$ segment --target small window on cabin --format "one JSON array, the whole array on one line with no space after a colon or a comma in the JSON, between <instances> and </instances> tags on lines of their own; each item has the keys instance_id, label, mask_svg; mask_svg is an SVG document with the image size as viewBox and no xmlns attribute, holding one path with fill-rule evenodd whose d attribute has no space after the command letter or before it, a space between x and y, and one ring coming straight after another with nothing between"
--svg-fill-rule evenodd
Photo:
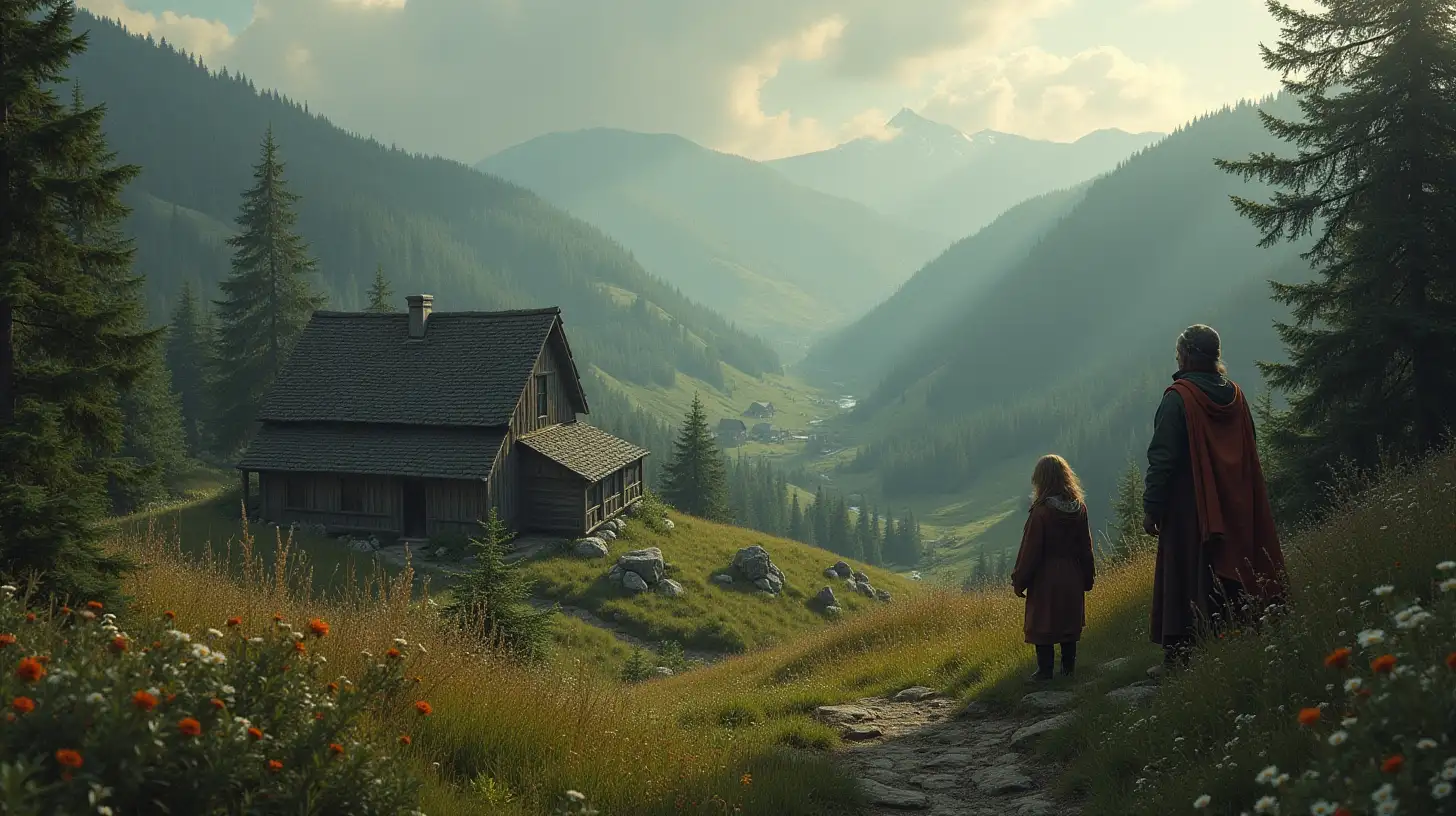
<instances>
[{"instance_id":1,"label":"small window on cabin","mask_svg":"<svg viewBox=\"0 0 1456 816\"><path fill-rule=\"evenodd\" d=\"M538 375L535 379L537 413L538 419L547 419L549 416L549 402L548 375Z\"/></svg>"},{"instance_id":2,"label":"small window on cabin","mask_svg":"<svg viewBox=\"0 0 1456 816\"><path fill-rule=\"evenodd\" d=\"M287 509L305 510L309 508L307 502L308 491L305 479L299 476L289 476L285 478L284 491L284 504Z\"/></svg>"},{"instance_id":3,"label":"small window on cabin","mask_svg":"<svg viewBox=\"0 0 1456 816\"><path fill-rule=\"evenodd\" d=\"M363 480L358 478L345 477L340 480L340 511L348 513L365 513L365 486Z\"/></svg>"}]
</instances>

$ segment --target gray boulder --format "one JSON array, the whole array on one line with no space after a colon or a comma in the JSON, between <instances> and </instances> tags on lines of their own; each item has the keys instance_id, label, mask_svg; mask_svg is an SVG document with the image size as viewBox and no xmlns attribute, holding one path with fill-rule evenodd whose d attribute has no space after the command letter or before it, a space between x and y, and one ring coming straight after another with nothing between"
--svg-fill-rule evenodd
<instances>
[{"instance_id":1,"label":"gray boulder","mask_svg":"<svg viewBox=\"0 0 1456 816\"><path fill-rule=\"evenodd\" d=\"M782 583L782 574L773 563L768 552L761 545L755 545L739 550L735 555L731 564L734 570L743 577L751 581L755 581L772 576L777 576Z\"/></svg>"},{"instance_id":2,"label":"gray boulder","mask_svg":"<svg viewBox=\"0 0 1456 816\"><path fill-rule=\"evenodd\" d=\"M890 787L869 779L859 779L858 784L868 803L895 809L910 810L924 810L929 808L931 803L928 795L923 792Z\"/></svg>"},{"instance_id":3,"label":"gray boulder","mask_svg":"<svg viewBox=\"0 0 1456 816\"><path fill-rule=\"evenodd\" d=\"M870 583L870 578L863 571L853 571L850 577L851 577L858 583Z\"/></svg>"},{"instance_id":4,"label":"gray boulder","mask_svg":"<svg viewBox=\"0 0 1456 816\"><path fill-rule=\"evenodd\" d=\"M663 524L665 528L669 532L675 529L675 524L671 519L664 517L663 520Z\"/></svg>"},{"instance_id":5,"label":"gray boulder","mask_svg":"<svg viewBox=\"0 0 1456 816\"><path fill-rule=\"evenodd\" d=\"M684 589L682 585L676 581L671 579L664 579L656 585L656 591L662 595L671 598L677 598L684 594Z\"/></svg>"},{"instance_id":6,"label":"gray boulder","mask_svg":"<svg viewBox=\"0 0 1456 816\"><path fill-rule=\"evenodd\" d=\"M1077 696L1074 692L1058 691L1041 691L1025 695L1021 701L1021 705L1041 712L1057 712L1070 706L1077 701Z\"/></svg>"},{"instance_id":7,"label":"gray boulder","mask_svg":"<svg viewBox=\"0 0 1456 816\"><path fill-rule=\"evenodd\" d=\"M835 563L831 568L835 573L836 577L845 578L850 578L854 571L847 563L841 560Z\"/></svg>"},{"instance_id":8,"label":"gray boulder","mask_svg":"<svg viewBox=\"0 0 1456 816\"><path fill-rule=\"evenodd\" d=\"M902 690L894 695L893 700L900 702L917 702L935 696L936 693L934 689L922 686L914 686Z\"/></svg>"},{"instance_id":9,"label":"gray boulder","mask_svg":"<svg viewBox=\"0 0 1456 816\"><path fill-rule=\"evenodd\" d=\"M606 557L609 553L608 546L603 539L596 537L588 537L578 540L573 546L572 551L575 556L586 558L595 558Z\"/></svg>"},{"instance_id":10,"label":"gray boulder","mask_svg":"<svg viewBox=\"0 0 1456 816\"><path fill-rule=\"evenodd\" d=\"M664 561L660 549L655 547L630 551L619 558L617 564L625 572L629 572L639 576L648 584L655 584L663 578L665 571Z\"/></svg>"},{"instance_id":11,"label":"gray boulder","mask_svg":"<svg viewBox=\"0 0 1456 816\"><path fill-rule=\"evenodd\" d=\"M825 585L815 596L815 603L824 607L833 606L837 605L836 597L831 587Z\"/></svg>"},{"instance_id":12,"label":"gray boulder","mask_svg":"<svg viewBox=\"0 0 1456 816\"><path fill-rule=\"evenodd\" d=\"M624 570L622 574L622 584L627 590L638 593L647 591L649 587L647 583L638 573Z\"/></svg>"},{"instance_id":13,"label":"gray boulder","mask_svg":"<svg viewBox=\"0 0 1456 816\"><path fill-rule=\"evenodd\" d=\"M1146 705L1151 703L1158 693L1157 686L1133 685L1109 691L1106 695L1107 699L1126 706L1135 707Z\"/></svg>"},{"instance_id":14,"label":"gray boulder","mask_svg":"<svg viewBox=\"0 0 1456 816\"><path fill-rule=\"evenodd\" d=\"M657 676L664 677L670 677L674 675L674 671L669 667L663 666L659 666L654 668L654 672Z\"/></svg>"},{"instance_id":15,"label":"gray boulder","mask_svg":"<svg viewBox=\"0 0 1456 816\"><path fill-rule=\"evenodd\" d=\"M735 582L733 576L726 574L717 574L712 577L712 582L726 586L731 585Z\"/></svg>"},{"instance_id":16,"label":"gray boulder","mask_svg":"<svg viewBox=\"0 0 1456 816\"><path fill-rule=\"evenodd\" d=\"M620 532L619 523L616 519L610 519L602 524L602 529L609 530L614 533Z\"/></svg>"},{"instance_id":17,"label":"gray boulder","mask_svg":"<svg viewBox=\"0 0 1456 816\"><path fill-rule=\"evenodd\" d=\"M824 606L823 613L830 617L839 617L842 613L842 608L836 605Z\"/></svg>"},{"instance_id":18,"label":"gray boulder","mask_svg":"<svg viewBox=\"0 0 1456 816\"><path fill-rule=\"evenodd\" d=\"M607 541L612 541L617 538L617 534L614 530L607 528L603 528L598 531L598 536Z\"/></svg>"},{"instance_id":19,"label":"gray boulder","mask_svg":"<svg viewBox=\"0 0 1456 816\"><path fill-rule=\"evenodd\" d=\"M781 590L782 584L772 576L757 579L753 583L757 588L767 593L776 594Z\"/></svg>"},{"instance_id":20,"label":"gray boulder","mask_svg":"<svg viewBox=\"0 0 1456 816\"><path fill-rule=\"evenodd\" d=\"M873 590L875 599L885 602L891 601L891 594L888 590L880 589Z\"/></svg>"},{"instance_id":21,"label":"gray boulder","mask_svg":"<svg viewBox=\"0 0 1456 816\"><path fill-rule=\"evenodd\" d=\"M840 577L838 573L834 567L828 567L823 571L824 577L833 579Z\"/></svg>"},{"instance_id":22,"label":"gray boulder","mask_svg":"<svg viewBox=\"0 0 1456 816\"><path fill-rule=\"evenodd\" d=\"M1010 746L1016 747L1030 743L1047 734L1064 728L1072 722L1074 716L1070 713L1064 713L1028 725L1014 732L1011 737Z\"/></svg>"},{"instance_id":23,"label":"gray boulder","mask_svg":"<svg viewBox=\"0 0 1456 816\"><path fill-rule=\"evenodd\" d=\"M867 582L859 582L856 587L858 592L865 597L874 598L875 596L875 589Z\"/></svg>"}]
</instances>

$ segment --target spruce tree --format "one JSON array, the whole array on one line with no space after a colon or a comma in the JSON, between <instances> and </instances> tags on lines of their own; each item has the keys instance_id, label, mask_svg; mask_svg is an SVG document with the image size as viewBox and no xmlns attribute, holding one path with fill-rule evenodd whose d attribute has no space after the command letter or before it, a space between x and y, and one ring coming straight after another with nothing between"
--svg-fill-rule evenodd
<instances>
[{"instance_id":1,"label":"spruce tree","mask_svg":"<svg viewBox=\"0 0 1456 816\"><path fill-rule=\"evenodd\" d=\"M122 397L121 404L124 417L124 438L121 453L129 465L127 479L113 478L110 485L113 511L126 514L170 495L188 459L181 401L172 386L170 375L166 367L162 347L159 343L153 352L152 361Z\"/></svg>"},{"instance_id":2,"label":"spruce tree","mask_svg":"<svg viewBox=\"0 0 1456 816\"><path fill-rule=\"evenodd\" d=\"M797 492L795 492L791 501L789 528L789 537L794 540L807 543L804 515L799 500Z\"/></svg>"},{"instance_id":3,"label":"spruce tree","mask_svg":"<svg viewBox=\"0 0 1456 816\"><path fill-rule=\"evenodd\" d=\"M876 549L870 535L869 513L868 508L860 506L855 523L855 548L861 558L870 563L876 562L870 554Z\"/></svg>"},{"instance_id":4,"label":"spruce tree","mask_svg":"<svg viewBox=\"0 0 1456 816\"><path fill-rule=\"evenodd\" d=\"M189 453L195 456L203 449L207 424L209 352L212 337L209 325L190 282L184 282L171 318L166 341L166 361L173 387L179 396L185 442Z\"/></svg>"},{"instance_id":5,"label":"spruce tree","mask_svg":"<svg viewBox=\"0 0 1456 816\"><path fill-rule=\"evenodd\" d=\"M816 488L816 495L810 509L813 543L820 548L830 549L828 510L822 486Z\"/></svg>"},{"instance_id":6,"label":"spruce tree","mask_svg":"<svg viewBox=\"0 0 1456 816\"><path fill-rule=\"evenodd\" d=\"M1126 558L1139 548L1145 537L1142 523L1144 516L1143 500L1144 482L1142 470L1136 460L1130 460L1119 478L1113 503L1113 521L1109 536L1113 556L1120 558Z\"/></svg>"},{"instance_id":7,"label":"spruce tree","mask_svg":"<svg viewBox=\"0 0 1456 816\"><path fill-rule=\"evenodd\" d=\"M470 571L456 576L458 580L452 591L452 600L442 610L468 631L477 632L493 643L501 646L522 661L535 662L545 657L552 633L551 618L555 610L536 610L528 603L535 581L515 564L508 564L504 558L511 537L495 510L491 509L486 520L481 523L481 533L469 543L479 561Z\"/></svg>"},{"instance_id":8,"label":"spruce tree","mask_svg":"<svg viewBox=\"0 0 1456 816\"><path fill-rule=\"evenodd\" d=\"M397 311L393 303L394 294L391 285L384 275L382 264L378 264L375 277L368 294L370 300L365 310L376 313L389 313Z\"/></svg>"},{"instance_id":9,"label":"spruce tree","mask_svg":"<svg viewBox=\"0 0 1456 816\"><path fill-rule=\"evenodd\" d=\"M1262 152L1242 161L1219 161L1221 168L1278 188L1267 204L1235 197L1235 207L1260 229L1265 246L1318 233L1305 257L1319 276L1310 283L1273 283L1274 297L1293 308L1294 322L1277 327L1288 350L1288 362L1261 365L1272 384L1291 395L1288 422L1275 438L1301 472L1297 482L1310 491L1343 458L1363 467L1375 465L1383 452L1415 457L1438 445L1456 418L1456 226L1456 5L1448 0L1321 0L1323 11L1303 11L1281 2L1268 3L1283 32L1276 48L1262 47L1265 65L1283 74L1285 90L1299 97L1301 122L1260 114L1268 131L1299 148L1294 158Z\"/></svg>"},{"instance_id":10,"label":"spruce tree","mask_svg":"<svg viewBox=\"0 0 1456 816\"><path fill-rule=\"evenodd\" d=\"M0 0L0 171L5 177L0 185L0 573L12 581L41 573L41 590L78 600L113 597L126 562L102 552L96 524L107 509L107 480L128 470L120 451L125 435L120 397L146 368L158 336L141 328L140 280L130 273L131 244L88 225L115 223L127 213L119 194L139 168L115 164L101 137L102 107L65 107L52 92L71 58L85 48L85 36L73 36L74 4L61 0Z\"/></svg>"},{"instance_id":11,"label":"spruce tree","mask_svg":"<svg viewBox=\"0 0 1456 816\"><path fill-rule=\"evenodd\" d=\"M316 294L309 279L317 267L302 237L295 232L297 195L289 191L283 175L284 167L270 126L265 135L254 174L255 185L244 193L238 222L241 232L227 241L234 251L231 276L221 284L223 297L218 303L216 406L220 409L215 419L214 443L220 453L230 453L247 442L263 397L283 367L292 348L312 314L325 300Z\"/></svg>"},{"instance_id":12,"label":"spruce tree","mask_svg":"<svg viewBox=\"0 0 1456 816\"><path fill-rule=\"evenodd\" d=\"M725 463L709 428L704 407L696 394L674 445L673 454L663 473L663 496L668 503L679 511L714 521L727 521L730 517L728 506L728 484Z\"/></svg>"}]
</instances>

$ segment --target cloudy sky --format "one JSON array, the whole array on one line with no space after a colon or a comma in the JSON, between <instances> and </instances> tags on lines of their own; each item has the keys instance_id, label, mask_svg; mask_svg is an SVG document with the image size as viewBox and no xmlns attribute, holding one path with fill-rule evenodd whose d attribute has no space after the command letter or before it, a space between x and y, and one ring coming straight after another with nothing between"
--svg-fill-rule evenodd
<instances>
[{"instance_id":1,"label":"cloudy sky","mask_svg":"<svg viewBox=\"0 0 1456 816\"><path fill-rule=\"evenodd\" d=\"M276 87L346 127L409 148L470 162L545 132L599 126L681 134L702 144L760 159L820 149L859 136L887 137L882 125L902 106L970 132L986 128L1064 141L1101 128L1166 131L1210 108L1277 89L1277 80L1259 64L1257 44L1278 34L1260 0L78 0L78 5L199 53L210 63L242 70L262 86Z\"/></svg>"}]
</instances>

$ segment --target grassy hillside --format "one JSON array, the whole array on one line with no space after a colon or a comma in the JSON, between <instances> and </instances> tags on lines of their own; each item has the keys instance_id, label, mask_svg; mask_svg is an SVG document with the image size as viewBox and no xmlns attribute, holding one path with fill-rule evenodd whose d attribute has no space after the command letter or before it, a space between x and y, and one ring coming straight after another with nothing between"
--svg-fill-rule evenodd
<instances>
[{"instance_id":1,"label":"grassy hillside","mask_svg":"<svg viewBox=\"0 0 1456 816\"><path fill-rule=\"evenodd\" d=\"M376 266L382 264L401 302L407 292L431 291L440 310L561 306L578 355L630 382L670 384L677 370L715 381L721 361L753 374L779 370L775 352L647 272L618 243L527 191L451 161L406 153L346 132L274 92L258 92L247 79L211 71L188 56L130 35L114 24L81 13L76 28L89 31L89 49L74 59L68 78L79 83L89 102L106 104L105 136L121 160L141 165L142 173L125 194L135 210L126 228L137 240L137 270L145 275L147 295L154 319L164 319L184 279L211 298L231 255L221 241L230 233L265 130L271 127L279 144L292 190L300 195L299 229L319 261L320 283L334 309L361 309ZM632 310L638 298L653 309ZM625 303L607 289L628 295Z\"/></svg>"},{"instance_id":2,"label":"grassy hillside","mask_svg":"<svg viewBox=\"0 0 1456 816\"><path fill-rule=\"evenodd\" d=\"M754 333L773 338L796 355L813 335L842 324L885 297L945 242L860 205L794 184L770 168L741 157L715 152L673 135L594 129L541 136L485 159L476 168L524 186L601 229L628 248L645 268Z\"/></svg>"}]
</instances>

